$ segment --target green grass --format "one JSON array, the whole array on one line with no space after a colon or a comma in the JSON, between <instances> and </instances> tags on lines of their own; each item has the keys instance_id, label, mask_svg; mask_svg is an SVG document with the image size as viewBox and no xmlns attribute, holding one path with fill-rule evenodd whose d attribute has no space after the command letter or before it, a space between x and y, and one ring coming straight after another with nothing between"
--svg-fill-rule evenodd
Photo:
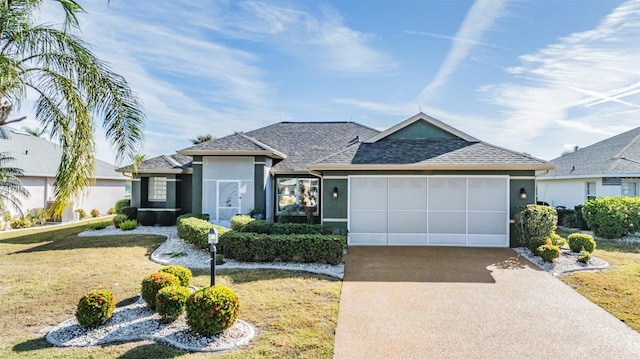
<instances>
[{"instance_id":1,"label":"green grass","mask_svg":"<svg viewBox=\"0 0 640 359\"><path fill-rule=\"evenodd\" d=\"M582 272L561 276L560 279L590 300L603 308L635 330L640 332L640 244L627 244L602 241L597 241L597 247L593 255L607 261L610 265L610 269L593 273L587 272Z\"/></svg>"},{"instance_id":2,"label":"green grass","mask_svg":"<svg viewBox=\"0 0 640 359\"><path fill-rule=\"evenodd\" d=\"M167 346L148 342L128 343L115 343L99 347L77 348L54 348L43 339L48 329L73 316L78 299L89 290L103 288L112 291L119 305L131 304L139 292L142 278L162 267L148 260L148 255L164 241L164 237L151 235L124 235L101 237L77 237L76 234L85 229L86 224L65 226L54 231L27 231L28 235L16 236L14 232L0 234L0 336L0 358L191 358L210 357L211 354L192 354ZM257 336L247 348L219 355L215 358L279 358L283 357L316 358L331 358L341 287L341 282L321 276L283 271L230 271L219 271L217 281L234 289L241 299L241 318L257 327ZM194 285L205 286L209 283L209 272L194 270Z\"/></svg>"}]
</instances>

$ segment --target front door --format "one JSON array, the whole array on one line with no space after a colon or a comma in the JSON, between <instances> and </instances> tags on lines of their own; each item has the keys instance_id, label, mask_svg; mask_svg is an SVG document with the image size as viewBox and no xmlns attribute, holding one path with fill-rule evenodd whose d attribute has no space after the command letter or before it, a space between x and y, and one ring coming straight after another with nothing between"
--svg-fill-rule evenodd
<instances>
[{"instance_id":1,"label":"front door","mask_svg":"<svg viewBox=\"0 0 640 359\"><path fill-rule=\"evenodd\" d=\"M217 191L218 195L217 206L217 213L218 217L217 220L223 220L230 221L232 217L240 213L241 203L241 198L239 194L240 182L238 181L217 181L218 186Z\"/></svg>"}]
</instances>

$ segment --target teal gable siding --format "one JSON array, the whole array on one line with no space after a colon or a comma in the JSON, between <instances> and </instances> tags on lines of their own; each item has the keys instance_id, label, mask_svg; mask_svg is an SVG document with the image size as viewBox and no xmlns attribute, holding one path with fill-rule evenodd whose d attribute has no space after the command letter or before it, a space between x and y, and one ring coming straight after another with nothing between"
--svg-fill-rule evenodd
<instances>
[{"instance_id":1,"label":"teal gable siding","mask_svg":"<svg viewBox=\"0 0 640 359\"><path fill-rule=\"evenodd\" d=\"M457 137L450 133L423 121L417 121L389 135L384 139L455 139Z\"/></svg>"}]
</instances>

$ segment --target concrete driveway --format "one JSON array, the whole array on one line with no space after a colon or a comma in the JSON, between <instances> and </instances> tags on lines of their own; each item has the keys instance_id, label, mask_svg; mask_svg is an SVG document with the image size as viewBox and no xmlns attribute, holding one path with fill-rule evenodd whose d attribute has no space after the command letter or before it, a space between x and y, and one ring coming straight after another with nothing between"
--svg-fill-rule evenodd
<instances>
[{"instance_id":1,"label":"concrete driveway","mask_svg":"<svg viewBox=\"0 0 640 359\"><path fill-rule=\"evenodd\" d=\"M547 273L542 271L510 249L419 247L350 247L345 260L345 272L335 341L334 358L586 358L640 358L640 335L611 315Z\"/></svg>"}]
</instances>

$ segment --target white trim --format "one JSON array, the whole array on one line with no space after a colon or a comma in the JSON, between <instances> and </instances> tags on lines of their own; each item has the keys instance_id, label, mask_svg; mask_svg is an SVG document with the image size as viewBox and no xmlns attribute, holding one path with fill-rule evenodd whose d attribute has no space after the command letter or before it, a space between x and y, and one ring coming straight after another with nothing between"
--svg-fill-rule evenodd
<instances>
[{"instance_id":1,"label":"white trim","mask_svg":"<svg viewBox=\"0 0 640 359\"><path fill-rule=\"evenodd\" d=\"M550 170L556 167L552 164L548 163L526 164L511 164L507 163L501 164L484 164L480 163L472 164L438 163L423 163L401 164L356 164L334 163L327 163L323 164L311 164L307 166L308 169L318 171L341 170L358 171L362 170L383 171L394 171L399 170L412 171L435 170L461 170L470 171L493 170Z\"/></svg>"},{"instance_id":2,"label":"white trim","mask_svg":"<svg viewBox=\"0 0 640 359\"><path fill-rule=\"evenodd\" d=\"M510 176L511 179L520 180L534 180L538 178L539 177L533 176Z\"/></svg>"},{"instance_id":3,"label":"white trim","mask_svg":"<svg viewBox=\"0 0 640 359\"><path fill-rule=\"evenodd\" d=\"M141 178L134 178L130 180L133 182L140 182L141 180Z\"/></svg>"},{"instance_id":4,"label":"white trim","mask_svg":"<svg viewBox=\"0 0 640 359\"><path fill-rule=\"evenodd\" d=\"M201 165L204 163L201 161L192 161L192 165Z\"/></svg>"},{"instance_id":5,"label":"white trim","mask_svg":"<svg viewBox=\"0 0 640 359\"><path fill-rule=\"evenodd\" d=\"M479 140L436 119L421 112L406 120L380 133L379 134L364 141L364 143L374 143L412 124L421 120L426 122L431 125L450 134L460 138L468 142L480 142Z\"/></svg>"},{"instance_id":6,"label":"white trim","mask_svg":"<svg viewBox=\"0 0 640 359\"><path fill-rule=\"evenodd\" d=\"M571 175L552 175L550 174L536 178L540 181L545 181L565 179L577 179L592 178L597 179L605 177L624 178L629 177L636 178L640 178L640 173L637 172L633 173L601 173L593 174Z\"/></svg>"},{"instance_id":7,"label":"white trim","mask_svg":"<svg viewBox=\"0 0 640 359\"><path fill-rule=\"evenodd\" d=\"M348 180L349 177L347 176L323 176L324 179L344 179Z\"/></svg>"},{"instance_id":8,"label":"white trim","mask_svg":"<svg viewBox=\"0 0 640 359\"><path fill-rule=\"evenodd\" d=\"M169 182L181 182L181 179L170 178L166 178L166 181Z\"/></svg>"},{"instance_id":9,"label":"white trim","mask_svg":"<svg viewBox=\"0 0 640 359\"><path fill-rule=\"evenodd\" d=\"M347 223L348 221L348 219L344 218L325 218L324 217L323 222L334 222Z\"/></svg>"}]
</instances>

